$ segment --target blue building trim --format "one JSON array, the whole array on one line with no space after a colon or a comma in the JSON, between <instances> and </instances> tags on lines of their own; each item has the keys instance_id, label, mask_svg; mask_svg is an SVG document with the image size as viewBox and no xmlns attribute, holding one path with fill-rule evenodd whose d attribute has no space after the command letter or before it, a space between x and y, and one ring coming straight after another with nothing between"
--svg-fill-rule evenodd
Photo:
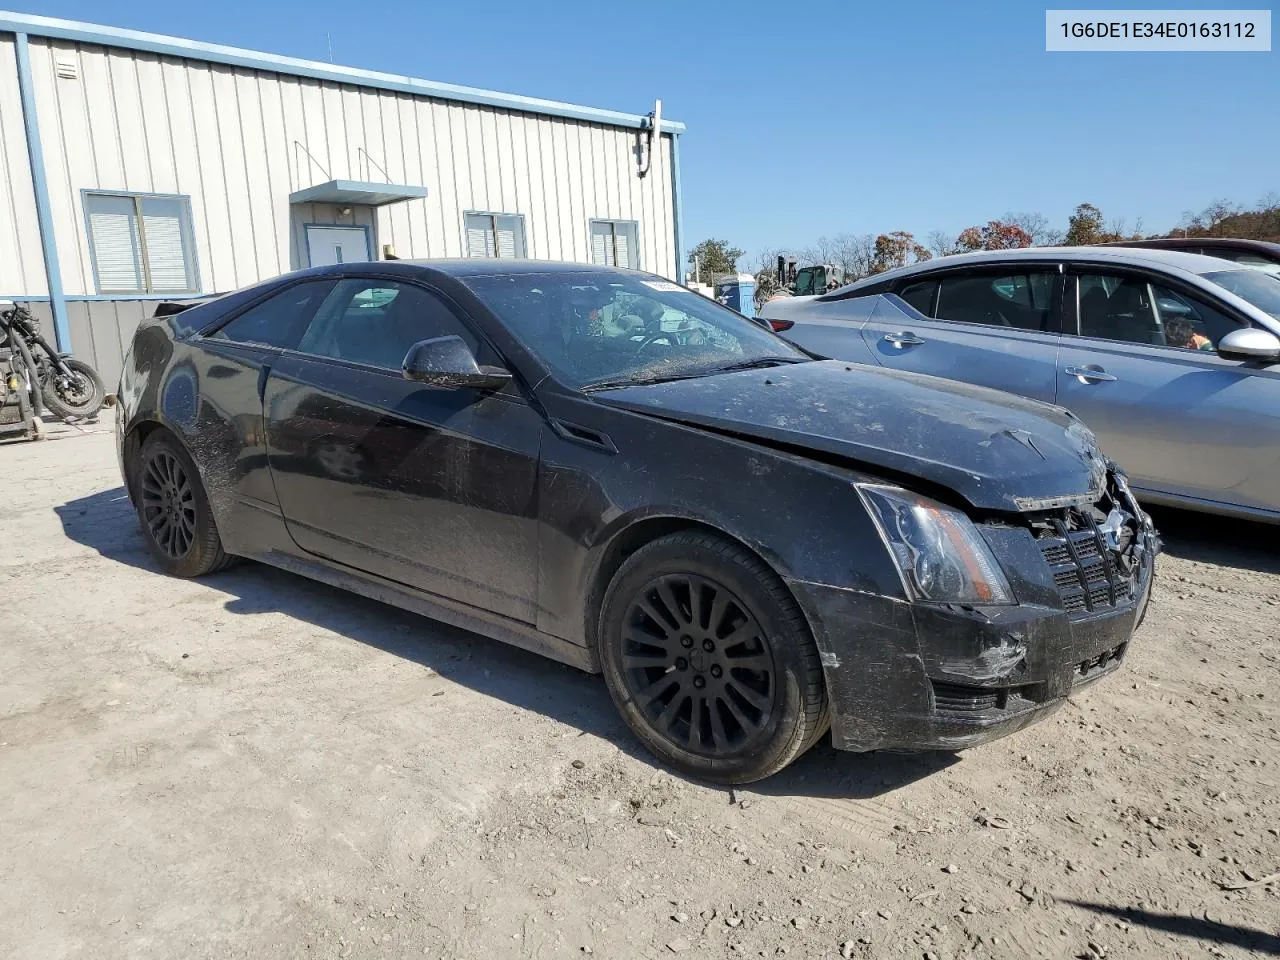
<instances>
[{"instance_id":1,"label":"blue building trim","mask_svg":"<svg viewBox=\"0 0 1280 960\"><path fill-rule=\"evenodd\" d=\"M65 303L92 302L159 301L186 300L215 295L202 293L167 293L165 294L110 294L88 295L66 295L62 298ZM0 294L0 300L7 300L17 302L42 303L52 301L48 295L5 294Z\"/></svg>"},{"instance_id":2,"label":"blue building trim","mask_svg":"<svg viewBox=\"0 0 1280 960\"><path fill-rule=\"evenodd\" d=\"M683 238L683 213L679 145L680 135L673 135L671 139L671 153L673 196L673 212L676 282L683 284L685 280L685 258L682 244Z\"/></svg>"},{"instance_id":3,"label":"blue building trim","mask_svg":"<svg viewBox=\"0 0 1280 960\"><path fill-rule=\"evenodd\" d=\"M122 48L372 88L615 126L643 129L649 121L645 116L612 111L440 82L417 79L190 40L54 18L0 11L0 31L62 39L83 43ZM686 129L683 123L663 120L663 132L680 133Z\"/></svg>"},{"instance_id":4,"label":"blue building trim","mask_svg":"<svg viewBox=\"0 0 1280 960\"><path fill-rule=\"evenodd\" d=\"M37 116L27 33L15 32L15 47L19 90L23 113L25 133L44 263L57 345L60 351L71 351L68 315L62 285L51 206Z\"/></svg>"}]
</instances>

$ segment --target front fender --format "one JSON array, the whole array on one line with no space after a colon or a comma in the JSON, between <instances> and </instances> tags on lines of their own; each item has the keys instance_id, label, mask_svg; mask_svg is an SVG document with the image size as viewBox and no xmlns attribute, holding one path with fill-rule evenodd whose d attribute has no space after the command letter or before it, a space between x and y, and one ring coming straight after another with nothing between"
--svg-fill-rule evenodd
<instances>
[{"instance_id":1,"label":"front fender","mask_svg":"<svg viewBox=\"0 0 1280 960\"><path fill-rule=\"evenodd\" d=\"M538 487L540 530L539 628L577 644L591 644L590 611L607 583L613 550L639 527L652 538L685 526L701 526L744 544L784 579L829 584L904 600L901 579L873 523L852 485L862 474L746 441L630 412L608 410L588 425L607 434L618 449L617 455L547 434L543 445Z\"/></svg>"}]
</instances>

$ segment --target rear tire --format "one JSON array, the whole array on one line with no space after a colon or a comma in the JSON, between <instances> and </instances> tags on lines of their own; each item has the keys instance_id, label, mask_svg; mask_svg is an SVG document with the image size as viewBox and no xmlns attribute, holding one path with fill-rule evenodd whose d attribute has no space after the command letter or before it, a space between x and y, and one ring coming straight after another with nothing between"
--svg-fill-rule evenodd
<instances>
[{"instance_id":1,"label":"rear tire","mask_svg":"<svg viewBox=\"0 0 1280 960\"><path fill-rule=\"evenodd\" d=\"M693 531L666 536L639 549L623 563L607 589L600 618L599 651L604 676L614 702L633 731L657 758L693 776L722 783L748 783L780 771L814 743L829 726L828 703L820 658L801 610L776 574L746 549L712 533Z\"/></svg>"},{"instance_id":2,"label":"rear tire","mask_svg":"<svg viewBox=\"0 0 1280 960\"><path fill-rule=\"evenodd\" d=\"M194 463L182 445L168 433L162 430L149 435L142 445L134 472L135 504L144 538L161 569L170 575L187 578L197 577L223 569L236 559L223 550L206 493Z\"/></svg>"}]
</instances>

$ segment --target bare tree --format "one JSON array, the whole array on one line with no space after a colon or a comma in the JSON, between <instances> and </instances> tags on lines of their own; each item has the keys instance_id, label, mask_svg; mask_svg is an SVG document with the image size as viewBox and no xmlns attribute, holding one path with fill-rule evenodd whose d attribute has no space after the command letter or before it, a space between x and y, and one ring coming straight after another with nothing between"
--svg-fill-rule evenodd
<instances>
[{"instance_id":1,"label":"bare tree","mask_svg":"<svg viewBox=\"0 0 1280 960\"><path fill-rule=\"evenodd\" d=\"M1020 228L1031 237L1033 246L1053 246L1062 244L1064 240L1064 232L1051 224L1047 217L1039 213L1025 213L1006 213L1002 219L1003 223Z\"/></svg>"},{"instance_id":2,"label":"bare tree","mask_svg":"<svg viewBox=\"0 0 1280 960\"><path fill-rule=\"evenodd\" d=\"M782 256L787 256L786 252L780 248L770 248L760 251L757 255L755 261L755 273L758 274L765 271L776 272L777 257Z\"/></svg>"},{"instance_id":3,"label":"bare tree","mask_svg":"<svg viewBox=\"0 0 1280 960\"><path fill-rule=\"evenodd\" d=\"M802 260L816 264L830 264L839 268L847 281L870 274L875 255L875 238L870 235L845 234L819 237L812 246L799 250L799 256Z\"/></svg>"},{"instance_id":4,"label":"bare tree","mask_svg":"<svg viewBox=\"0 0 1280 960\"><path fill-rule=\"evenodd\" d=\"M956 235L940 230L934 230L928 236L928 248L936 257L946 257L960 252Z\"/></svg>"}]
</instances>

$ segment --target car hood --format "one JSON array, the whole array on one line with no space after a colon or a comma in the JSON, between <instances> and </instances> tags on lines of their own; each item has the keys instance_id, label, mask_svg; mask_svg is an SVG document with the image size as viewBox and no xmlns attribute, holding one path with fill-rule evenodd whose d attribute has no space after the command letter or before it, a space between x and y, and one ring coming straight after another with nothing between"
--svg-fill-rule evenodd
<instances>
[{"instance_id":1,"label":"car hood","mask_svg":"<svg viewBox=\"0 0 1280 960\"><path fill-rule=\"evenodd\" d=\"M1107 467L1091 432L1067 410L1002 392L930 376L836 361L824 361L627 387L595 393L594 399L603 404L796 450L810 450L866 468L888 471L908 481L913 476L947 488L978 509L1022 512L1100 497Z\"/></svg>"}]
</instances>

